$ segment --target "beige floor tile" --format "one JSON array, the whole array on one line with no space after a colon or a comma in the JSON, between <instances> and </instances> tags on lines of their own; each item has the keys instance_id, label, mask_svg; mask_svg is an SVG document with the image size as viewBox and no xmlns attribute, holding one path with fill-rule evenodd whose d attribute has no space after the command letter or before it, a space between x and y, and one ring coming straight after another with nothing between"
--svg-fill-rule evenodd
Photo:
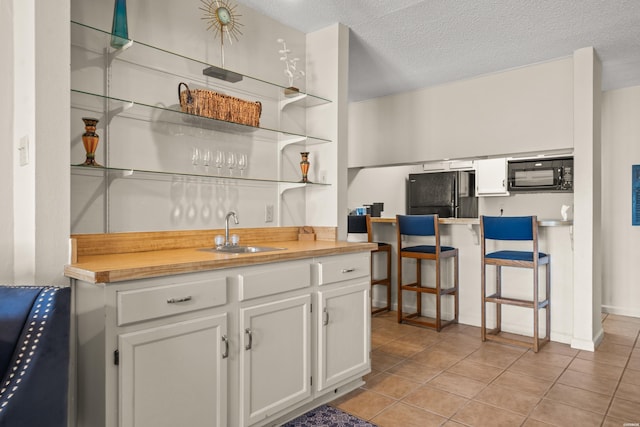
<instances>
[{"instance_id":1,"label":"beige floor tile","mask_svg":"<svg viewBox=\"0 0 640 427\"><path fill-rule=\"evenodd\" d=\"M389 354L399 357L404 359L424 350L426 346L417 345L404 342L397 340L395 340L381 345L376 349Z\"/></svg>"},{"instance_id":2,"label":"beige floor tile","mask_svg":"<svg viewBox=\"0 0 640 427\"><path fill-rule=\"evenodd\" d=\"M538 404L541 399L539 396L521 391L516 392L512 389L501 386L495 384L491 384L477 395L474 400L488 404L520 414L524 415L528 415L533 408Z\"/></svg>"},{"instance_id":3,"label":"beige floor tile","mask_svg":"<svg viewBox=\"0 0 640 427\"><path fill-rule=\"evenodd\" d=\"M577 359L597 361L598 362L620 367L625 367L629 358L627 355L622 355L614 353L602 351L598 349L594 352L586 351L580 351L576 357Z\"/></svg>"},{"instance_id":4,"label":"beige floor tile","mask_svg":"<svg viewBox=\"0 0 640 427\"><path fill-rule=\"evenodd\" d=\"M526 358L523 356L511 365L507 370L511 372L523 374L550 381L554 381L561 375L565 368L555 366L540 362L531 358Z\"/></svg>"},{"instance_id":5,"label":"beige floor tile","mask_svg":"<svg viewBox=\"0 0 640 427\"><path fill-rule=\"evenodd\" d=\"M425 383L442 372L441 369L418 363L408 360L406 360L387 370L388 373L404 377L421 383Z\"/></svg>"},{"instance_id":6,"label":"beige floor tile","mask_svg":"<svg viewBox=\"0 0 640 427\"><path fill-rule=\"evenodd\" d=\"M359 389L331 404L342 410L365 420L369 420L388 407L396 403L396 400L368 390Z\"/></svg>"},{"instance_id":7,"label":"beige floor tile","mask_svg":"<svg viewBox=\"0 0 640 427\"><path fill-rule=\"evenodd\" d=\"M509 427L521 425L525 419L523 415L497 408L493 406L474 401L472 401L458 412L452 419L466 425L475 426L488 426L497 427L502 426Z\"/></svg>"},{"instance_id":8,"label":"beige floor tile","mask_svg":"<svg viewBox=\"0 0 640 427\"><path fill-rule=\"evenodd\" d=\"M640 405L640 385L633 384L621 382L618 387L615 393L615 397L635 402Z\"/></svg>"},{"instance_id":9,"label":"beige floor tile","mask_svg":"<svg viewBox=\"0 0 640 427\"><path fill-rule=\"evenodd\" d=\"M546 351L539 351L537 354L530 350L522 356L522 360L534 362L556 367L561 368L565 368L571 363L574 358L573 356L552 352Z\"/></svg>"},{"instance_id":10,"label":"beige floor tile","mask_svg":"<svg viewBox=\"0 0 640 427\"><path fill-rule=\"evenodd\" d=\"M636 318L632 317L613 314L608 314L607 317L608 320L619 321L625 322L637 325L640 329L640 318Z\"/></svg>"},{"instance_id":11,"label":"beige floor tile","mask_svg":"<svg viewBox=\"0 0 640 427\"><path fill-rule=\"evenodd\" d=\"M420 328L412 328L416 331L407 333L402 336L397 338L397 342L406 343L410 345L415 345L420 346L424 348L428 347L442 340L442 339L437 333L437 332Z\"/></svg>"},{"instance_id":12,"label":"beige floor tile","mask_svg":"<svg viewBox=\"0 0 640 427\"><path fill-rule=\"evenodd\" d=\"M472 353L482 346L482 341L478 338L474 338L463 335L455 335L451 334L443 340L431 346L430 348L435 350L442 351L458 356L465 357Z\"/></svg>"},{"instance_id":13,"label":"beige floor tile","mask_svg":"<svg viewBox=\"0 0 640 427\"><path fill-rule=\"evenodd\" d=\"M487 386L485 383L466 377L446 372L443 373L434 378L427 383L428 385L468 398L472 398Z\"/></svg>"},{"instance_id":14,"label":"beige floor tile","mask_svg":"<svg viewBox=\"0 0 640 427\"><path fill-rule=\"evenodd\" d=\"M615 397L607 414L608 416L621 419L631 423L636 423L640 422L640 405L636 402L631 401L622 399Z\"/></svg>"},{"instance_id":15,"label":"beige floor tile","mask_svg":"<svg viewBox=\"0 0 640 427\"><path fill-rule=\"evenodd\" d=\"M610 333L614 334L627 336L635 338L640 330L640 325L632 322L615 320L608 318L603 323L603 328L606 333Z\"/></svg>"},{"instance_id":16,"label":"beige floor tile","mask_svg":"<svg viewBox=\"0 0 640 427\"><path fill-rule=\"evenodd\" d=\"M527 419L522 426L525 427L548 427L553 425L540 421L531 418L527 418Z\"/></svg>"},{"instance_id":17,"label":"beige floor tile","mask_svg":"<svg viewBox=\"0 0 640 427\"><path fill-rule=\"evenodd\" d=\"M509 371L506 371L496 379L493 383L494 384L509 388L515 391L521 391L540 397L544 395L548 389L552 386L553 382Z\"/></svg>"},{"instance_id":18,"label":"beige floor tile","mask_svg":"<svg viewBox=\"0 0 640 427\"><path fill-rule=\"evenodd\" d=\"M627 367L628 368L636 370L640 370L640 355L636 356L637 355L633 355L629 358L628 362Z\"/></svg>"},{"instance_id":19,"label":"beige floor tile","mask_svg":"<svg viewBox=\"0 0 640 427\"><path fill-rule=\"evenodd\" d=\"M405 359L392 355L388 354L379 350L373 350L372 353L372 360L371 364L373 369L383 372L392 367L398 364Z\"/></svg>"},{"instance_id":20,"label":"beige floor tile","mask_svg":"<svg viewBox=\"0 0 640 427\"><path fill-rule=\"evenodd\" d=\"M376 370L372 369L370 373L364 376L363 379L366 383L367 382L377 375L381 374L381 371Z\"/></svg>"},{"instance_id":21,"label":"beige floor tile","mask_svg":"<svg viewBox=\"0 0 640 427\"><path fill-rule=\"evenodd\" d=\"M624 368L594 361L590 361L576 358L568 367L569 370L576 371L605 378L612 379L617 381L621 376Z\"/></svg>"},{"instance_id":22,"label":"beige floor tile","mask_svg":"<svg viewBox=\"0 0 640 427\"><path fill-rule=\"evenodd\" d=\"M615 390L617 384L617 380L608 379L575 371L567 370L560 377L557 381L562 384L591 391L609 396L612 396Z\"/></svg>"},{"instance_id":23,"label":"beige floor tile","mask_svg":"<svg viewBox=\"0 0 640 427\"><path fill-rule=\"evenodd\" d=\"M630 369L626 369L622 377L621 382L626 383L637 385L640 385L640 370Z\"/></svg>"},{"instance_id":24,"label":"beige floor tile","mask_svg":"<svg viewBox=\"0 0 640 427\"><path fill-rule=\"evenodd\" d=\"M465 359L446 370L448 372L459 375L468 377L486 384L490 382L503 372L503 369L470 361Z\"/></svg>"},{"instance_id":25,"label":"beige floor tile","mask_svg":"<svg viewBox=\"0 0 640 427\"><path fill-rule=\"evenodd\" d=\"M603 342L620 345L624 346L633 347L635 340L635 336L631 336L623 335L607 332L606 332L603 339Z\"/></svg>"},{"instance_id":26,"label":"beige floor tile","mask_svg":"<svg viewBox=\"0 0 640 427\"><path fill-rule=\"evenodd\" d=\"M390 407L372 419L371 422L380 427L424 427L439 426L445 422L447 419L427 411L401 403L399 403Z\"/></svg>"},{"instance_id":27,"label":"beige floor tile","mask_svg":"<svg viewBox=\"0 0 640 427\"><path fill-rule=\"evenodd\" d=\"M457 356L446 352L434 350L428 348L421 352L417 353L410 357L410 360L414 362L419 363L435 368L443 370L452 366L463 358L462 356Z\"/></svg>"},{"instance_id":28,"label":"beige floor tile","mask_svg":"<svg viewBox=\"0 0 640 427\"><path fill-rule=\"evenodd\" d=\"M544 345L539 351L539 353L547 353L547 352L559 354L572 357L576 356L578 354L579 350L571 348L570 345L551 341Z\"/></svg>"},{"instance_id":29,"label":"beige floor tile","mask_svg":"<svg viewBox=\"0 0 640 427\"><path fill-rule=\"evenodd\" d=\"M602 427L624 427L625 425L628 421L607 416L604 420Z\"/></svg>"},{"instance_id":30,"label":"beige floor tile","mask_svg":"<svg viewBox=\"0 0 640 427\"><path fill-rule=\"evenodd\" d=\"M467 403L469 399L426 385L419 388L403 399L403 402L411 405L416 406L442 416L449 418L458 411L458 409Z\"/></svg>"},{"instance_id":31,"label":"beige floor tile","mask_svg":"<svg viewBox=\"0 0 640 427\"><path fill-rule=\"evenodd\" d=\"M448 421L441 426L444 427L463 427L466 425L450 420Z\"/></svg>"},{"instance_id":32,"label":"beige floor tile","mask_svg":"<svg viewBox=\"0 0 640 427\"><path fill-rule=\"evenodd\" d=\"M618 344L607 340L603 340L603 342L597 347L596 352L604 352L611 353L615 354L619 356L629 356L633 348L631 346Z\"/></svg>"},{"instance_id":33,"label":"beige floor tile","mask_svg":"<svg viewBox=\"0 0 640 427\"><path fill-rule=\"evenodd\" d=\"M363 387L368 390L374 391L383 395L393 398L397 400L402 398L420 386L420 383L408 379L403 377L386 373L381 373L366 383Z\"/></svg>"},{"instance_id":34,"label":"beige floor tile","mask_svg":"<svg viewBox=\"0 0 640 427\"><path fill-rule=\"evenodd\" d=\"M609 396L561 384L555 384L546 395L545 398L555 401L560 402L576 407L604 415L608 408L612 398Z\"/></svg>"},{"instance_id":35,"label":"beige floor tile","mask_svg":"<svg viewBox=\"0 0 640 427\"><path fill-rule=\"evenodd\" d=\"M489 343L484 343L484 345L467 357L467 360L496 367L505 369L526 352L527 350L501 344Z\"/></svg>"},{"instance_id":36,"label":"beige floor tile","mask_svg":"<svg viewBox=\"0 0 640 427\"><path fill-rule=\"evenodd\" d=\"M604 414L598 414L558 402L547 399L543 399L533 411L530 417L534 419L558 426L574 426L587 427L591 426L598 427L604 418Z\"/></svg>"}]
</instances>

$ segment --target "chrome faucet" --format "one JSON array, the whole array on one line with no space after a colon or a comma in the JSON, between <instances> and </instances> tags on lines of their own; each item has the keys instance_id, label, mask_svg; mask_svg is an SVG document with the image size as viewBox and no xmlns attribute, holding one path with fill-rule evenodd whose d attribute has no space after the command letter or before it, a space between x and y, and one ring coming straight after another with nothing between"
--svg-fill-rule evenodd
<instances>
[{"instance_id":1,"label":"chrome faucet","mask_svg":"<svg viewBox=\"0 0 640 427\"><path fill-rule=\"evenodd\" d=\"M239 223L236 212L235 211L231 211L229 212L228 212L225 218L225 240L224 245L227 246L231 244L229 238L229 221L230 217L233 217L235 225L239 224Z\"/></svg>"}]
</instances>

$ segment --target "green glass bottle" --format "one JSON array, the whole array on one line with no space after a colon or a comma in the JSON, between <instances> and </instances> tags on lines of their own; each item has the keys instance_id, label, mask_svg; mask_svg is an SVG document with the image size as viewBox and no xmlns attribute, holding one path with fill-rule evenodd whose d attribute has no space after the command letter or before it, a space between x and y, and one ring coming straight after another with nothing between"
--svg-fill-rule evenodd
<instances>
[{"instance_id":1,"label":"green glass bottle","mask_svg":"<svg viewBox=\"0 0 640 427\"><path fill-rule=\"evenodd\" d=\"M111 46L115 48L121 48L129 42L128 37L127 10L126 12L126 0L115 0L114 9L112 29Z\"/></svg>"}]
</instances>

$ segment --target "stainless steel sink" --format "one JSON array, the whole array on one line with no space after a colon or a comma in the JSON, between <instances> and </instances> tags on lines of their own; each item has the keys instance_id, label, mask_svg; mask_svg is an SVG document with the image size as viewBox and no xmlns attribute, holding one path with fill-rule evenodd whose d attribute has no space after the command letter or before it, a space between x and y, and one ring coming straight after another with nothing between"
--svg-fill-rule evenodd
<instances>
[{"instance_id":1,"label":"stainless steel sink","mask_svg":"<svg viewBox=\"0 0 640 427\"><path fill-rule=\"evenodd\" d=\"M272 251L284 250L286 248L281 248L262 246L250 246L230 245L226 245L228 246L223 246L212 249L214 252L229 253L235 253L239 254L246 253L256 253Z\"/></svg>"}]
</instances>

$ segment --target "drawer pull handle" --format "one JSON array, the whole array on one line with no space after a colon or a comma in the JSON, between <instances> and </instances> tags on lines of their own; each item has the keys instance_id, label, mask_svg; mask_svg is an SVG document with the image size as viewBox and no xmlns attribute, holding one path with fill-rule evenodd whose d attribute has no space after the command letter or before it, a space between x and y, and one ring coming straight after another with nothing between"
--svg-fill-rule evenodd
<instances>
[{"instance_id":1,"label":"drawer pull handle","mask_svg":"<svg viewBox=\"0 0 640 427\"><path fill-rule=\"evenodd\" d=\"M323 326L324 326L328 325L329 321L329 314L327 309L326 306L323 310Z\"/></svg>"},{"instance_id":2,"label":"drawer pull handle","mask_svg":"<svg viewBox=\"0 0 640 427\"><path fill-rule=\"evenodd\" d=\"M223 350L222 357L223 359L228 358L229 352L229 341L227 336L223 334L222 339L223 344L224 342L225 347L224 352Z\"/></svg>"},{"instance_id":3,"label":"drawer pull handle","mask_svg":"<svg viewBox=\"0 0 640 427\"><path fill-rule=\"evenodd\" d=\"M252 331L248 328L245 329L245 334L248 335L248 344L245 345L245 350L251 350L252 346Z\"/></svg>"},{"instance_id":4,"label":"drawer pull handle","mask_svg":"<svg viewBox=\"0 0 640 427\"><path fill-rule=\"evenodd\" d=\"M342 269L342 273L344 273L344 274L353 272L357 269L353 268L344 268L346 269Z\"/></svg>"},{"instance_id":5,"label":"drawer pull handle","mask_svg":"<svg viewBox=\"0 0 640 427\"><path fill-rule=\"evenodd\" d=\"M167 299L167 303L169 304L173 304L177 303L186 302L192 300L192 296L185 296L187 297L177 298L173 298Z\"/></svg>"}]
</instances>

